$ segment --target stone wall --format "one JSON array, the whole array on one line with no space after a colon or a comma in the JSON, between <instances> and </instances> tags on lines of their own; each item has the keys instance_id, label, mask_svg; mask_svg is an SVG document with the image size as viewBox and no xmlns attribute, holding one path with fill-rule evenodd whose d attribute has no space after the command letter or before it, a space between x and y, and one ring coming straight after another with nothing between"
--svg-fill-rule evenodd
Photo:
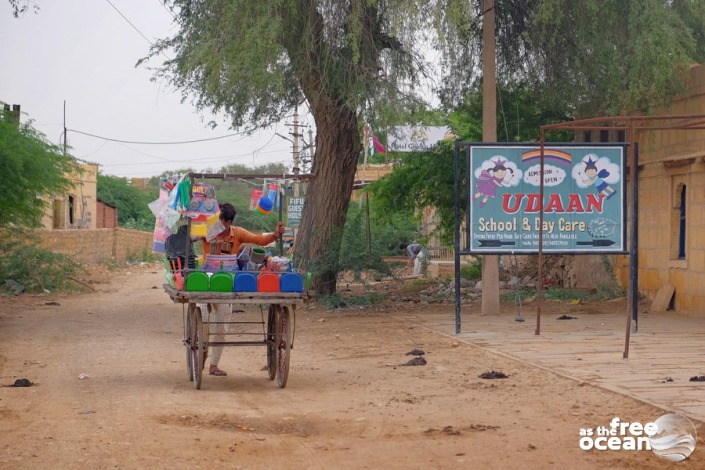
<instances>
[{"instance_id":1,"label":"stone wall","mask_svg":"<svg viewBox=\"0 0 705 470\"><path fill-rule=\"evenodd\" d=\"M72 256L77 261L84 264L97 264L107 261L124 261L130 258L141 258L144 252L151 252L153 233L119 228L105 229L85 230L43 230L39 232L42 240L41 246L56 252Z\"/></svg>"}]
</instances>

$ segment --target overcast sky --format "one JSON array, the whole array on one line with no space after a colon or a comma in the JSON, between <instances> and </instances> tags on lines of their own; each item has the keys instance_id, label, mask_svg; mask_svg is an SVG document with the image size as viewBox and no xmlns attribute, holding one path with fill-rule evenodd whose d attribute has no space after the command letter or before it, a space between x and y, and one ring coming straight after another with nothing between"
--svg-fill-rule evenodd
<instances>
[{"instance_id":1,"label":"overcast sky","mask_svg":"<svg viewBox=\"0 0 705 470\"><path fill-rule=\"evenodd\" d=\"M213 116L199 114L190 103L180 103L180 94L163 83L150 82L152 74L145 66L135 67L137 60L147 55L151 43L176 32L171 14L158 0L41 0L39 13L29 12L18 19L13 18L8 0L0 0L0 101L11 104L20 104L23 114L22 120L33 119L35 125L52 143L59 144L63 128L65 100L69 144L75 157L98 164L104 174L131 177L145 177L189 166L201 171L235 163L253 166L276 162L292 165L292 143L274 134L290 135L292 118L283 119L276 129L265 130L250 137L236 136L199 143L167 145L151 145L113 142L108 139L136 142L178 142L215 138L234 133L224 119L215 119L219 126L213 131L205 125ZM103 138L90 137L80 133L92 134Z\"/></svg>"}]
</instances>

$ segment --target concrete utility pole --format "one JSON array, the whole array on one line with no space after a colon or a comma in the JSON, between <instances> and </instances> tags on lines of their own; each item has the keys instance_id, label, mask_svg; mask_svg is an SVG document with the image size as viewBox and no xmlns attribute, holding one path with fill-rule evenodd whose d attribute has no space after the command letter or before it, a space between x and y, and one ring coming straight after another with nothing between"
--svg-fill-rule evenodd
<instances>
[{"instance_id":1,"label":"concrete utility pole","mask_svg":"<svg viewBox=\"0 0 705 470\"><path fill-rule=\"evenodd\" d=\"M300 155L299 138L303 138L303 134L299 132L299 127L307 127L304 125L300 125L298 118L298 105L296 105L293 117L293 132L288 133L294 137L292 142L293 146L292 154L293 158L293 166L292 171L294 175L300 174ZM294 181L294 197L299 197L299 185L298 181Z\"/></svg>"},{"instance_id":2,"label":"concrete utility pole","mask_svg":"<svg viewBox=\"0 0 705 470\"><path fill-rule=\"evenodd\" d=\"M495 0L485 0L483 15L483 46L482 57L483 79L483 142L496 142L497 138L496 123L496 86L495 53ZM482 315L499 314L499 255L483 255L482 272Z\"/></svg>"},{"instance_id":3,"label":"concrete utility pole","mask_svg":"<svg viewBox=\"0 0 705 470\"><path fill-rule=\"evenodd\" d=\"M293 117L294 118L293 125L293 132L289 134L293 135L293 163L294 161L293 170L294 175L299 174L300 170L299 163L299 138L301 135L298 131L299 124L298 121L298 108L296 105L295 110Z\"/></svg>"},{"instance_id":4,"label":"concrete utility pole","mask_svg":"<svg viewBox=\"0 0 705 470\"><path fill-rule=\"evenodd\" d=\"M314 143L313 138L313 132L311 127L310 126L308 131L309 139L309 160L308 162L312 167L313 163L313 159L315 151Z\"/></svg>"}]
</instances>

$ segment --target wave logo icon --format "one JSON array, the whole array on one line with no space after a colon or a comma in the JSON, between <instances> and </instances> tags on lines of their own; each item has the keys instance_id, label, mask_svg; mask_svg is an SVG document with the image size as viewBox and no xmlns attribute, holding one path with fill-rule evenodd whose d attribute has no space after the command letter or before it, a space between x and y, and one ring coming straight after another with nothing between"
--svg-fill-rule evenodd
<instances>
[{"instance_id":1,"label":"wave logo icon","mask_svg":"<svg viewBox=\"0 0 705 470\"><path fill-rule=\"evenodd\" d=\"M691 421L687 418L679 414L670 413L660 417L654 422L658 428L658 432L653 435L649 436L650 445L653 452L658 456L667 460L676 462L684 460L690 456L695 449L697 436L697 430Z\"/></svg>"}]
</instances>

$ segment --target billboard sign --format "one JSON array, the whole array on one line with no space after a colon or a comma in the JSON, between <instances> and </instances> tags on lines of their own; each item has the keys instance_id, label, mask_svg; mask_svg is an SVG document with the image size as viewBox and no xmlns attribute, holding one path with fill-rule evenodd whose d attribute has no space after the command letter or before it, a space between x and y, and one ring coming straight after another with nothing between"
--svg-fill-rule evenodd
<instances>
[{"instance_id":1,"label":"billboard sign","mask_svg":"<svg viewBox=\"0 0 705 470\"><path fill-rule=\"evenodd\" d=\"M448 127L426 126L400 126L394 128L388 135L388 150L392 152L415 152L428 151L434 148L438 142L443 140L450 131Z\"/></svg>"},{"instance_id":2,"label":"billboard sign","mask_svg":"<svg viewBox=\"0 0 705 470\"><path fill-rule=\"evenodd\" d=\"M541 148L536 144L505 145L495 144L471 144L467 149L468 187L468 220L467 229L468 251L475 253L533 253L539 250L539 231L543 232L542 251L556 253L626 253L625 144L595 145L573 145L547 144L544 148L544 171L541 175ZM543 202L540 197L540 187L542 178L544 187ZM543 221L539 215L543 208Z\"/></svg>"},{"instance_id":3,"label":"billboard sign","mask_svg":"<svg viewBox=\"0 0 705 470\"><path fill-rule=\"evenodd\" d=\"M287 197L287 226L292 228L299 227L302 215L303 208L304 206L305 198L301 197Z\"/></svg>"}]
</instances>

